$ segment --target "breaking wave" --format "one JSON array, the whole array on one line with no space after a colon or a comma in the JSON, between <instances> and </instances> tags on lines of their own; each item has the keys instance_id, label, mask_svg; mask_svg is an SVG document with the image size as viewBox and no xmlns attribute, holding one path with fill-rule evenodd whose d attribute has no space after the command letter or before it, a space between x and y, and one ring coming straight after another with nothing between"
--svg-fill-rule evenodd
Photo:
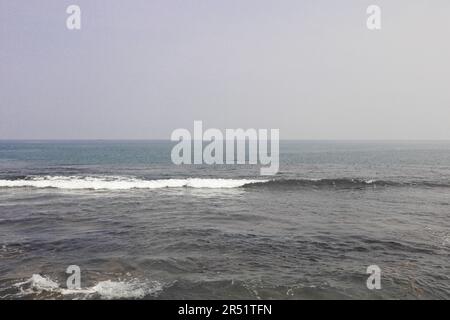
<instances>
[{"instance_id":1,"label":"breaking wave","mask_svg":"<svg viewBox=\"0 0 450 320\"><path fill-rule=\"evenodd\" d=\"M414 187L445 188L450 188L450 183L441 182L419 181L396 181L353 178L297 179L239 179L205 178L165 179L146 180L138 178L117 176L28 176L14 179L0 179L0 188L20 188L24 187L41 188L50 188L74 190L90 189L93 190L120 190L143 189L180 188L228 189L245 187L246 188L258 188L262 187L275 189L280 188L355 188L380 187L399 187L403 186Z\"/></svg>"},{"instance_id":2,"label":"breaking wave","mask_svg":"<svg viewBox=\"0 0 450 320\"><path fill-rule=\"evenodd\" d=\"M66 289L61 287L58 282L48 277L37 274L34 274L28 279L13 285L20 291L15 296L21 297L32 296L53 296L57 295L68 296L76 298L87 298L114 299L142 299L147 296L157 296L163 289L162 284L156 281L141 281L137 279L133 279L125 281L114 281L108 280L98 282L95 286L78 289Z\"/></svg>"},{"instance_id":3,"label":"breaking wave","mask_svg":"<svg viewBox=\"0 0 450 320\"><path fill-rule=\"evenodd\" d=\"M237 188L248 184L266 182L267 180L231 179L210 179L202 178L170 179L146 180L136 178L124 177L110 177L106 176L98 177L60 176L33 176L15 180L0 180L0 187L23 187L46 188L69 189L74 190L81 189L104 190L118 190L141 189L179 188L183 187L194 188L209 188L213 189L230 188Z\"/></svg>"}]
</instances>

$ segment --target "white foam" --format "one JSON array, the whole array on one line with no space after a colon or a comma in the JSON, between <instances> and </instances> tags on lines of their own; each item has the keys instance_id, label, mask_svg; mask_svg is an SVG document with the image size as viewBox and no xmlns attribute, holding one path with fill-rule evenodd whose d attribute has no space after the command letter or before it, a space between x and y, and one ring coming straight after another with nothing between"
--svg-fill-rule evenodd
<instances>
[{"instance_id":1,"label":"white foam","mask_svg":"<svg viewBox=\"0 0 450 320\"><path fill-rule=\"evenodd\" d=\"M105 281L102 281L93 287L92 286L93 291L105 299L118 299L122 298L129 299L142 299L147 295L156 293L158 291L162 290L162 287L159 283L153 282L151 286L142 283L136 280L128 281L130 282L122 281L114 281L109 280Z\"/></svg>"},{"instance_id":2,"label":"white foam","mask_svg":"<svg viewBox=\"0 0 450 320\"><path fill-rule=\"evenodd\" d=\"M267 180L233 179L209 179L199 178L177 179L142 180L143 179L124 177L106 177L108 176L99 177L61 176L38 176L17 180L0 180L0 187L23 187L46 188L71 189L73 190L82 189L107 190L151 189L191 187L189 188L210 188L214 189L229 188L236 188L241 187L247 184L267 182Z\"/></svg>"},{"instance_id":3,"label":"white foam","mask_svg":"<svg viewBox=\"0 0 450 320\"><path fill-rule=\"evenodd\" d=\"M59 290L59 284L47 277L42 276L38 274L33 274L28 280L16 284L13 286L20 288L21 292L24 294L38 293L42 293L43 291L52 292Z\"/></svg>"},{"instance_id":4,"label":"white foam","mask_svg":"<svg viewBox=\"0 0 450 320\"><path fill-rule=\"evenodd\" d=\"M47 293L67 295L77 298L81 297L86 298L98 296L102 299L141 299L148 295L156 295L164 288L158 281L141 281L137 279L114 281L110 280L102 281L91 287L76 289L69 289L61 288L58 283L48 277L37 274L33 274L28 280L15 284L14 286L19 288L20 290L19 296Z\"/></svg>"}]
</instances>

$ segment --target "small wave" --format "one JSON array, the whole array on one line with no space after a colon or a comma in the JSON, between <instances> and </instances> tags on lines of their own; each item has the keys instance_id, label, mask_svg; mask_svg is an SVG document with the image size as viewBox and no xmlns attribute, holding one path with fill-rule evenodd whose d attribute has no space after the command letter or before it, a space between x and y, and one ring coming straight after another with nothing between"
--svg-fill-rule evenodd
<instances>
[{"instance_id":1,"label":"small wave","mask_svg":"<svg viewBox=\"0 0 450 320\"><path fill-rule=\"evenodd\" d=\"M278 188L287 187L291 188L296 187L325 187L348 188L355 188L373 186L371 187L382 186L392 186L400 184L392 181L386 181L371 179L344 178L337 178L335 179L277 179L271 180L264 184L265 187L280 187ZM246 185L246 187L256 187L256 185Z\"/></svg>"},{"instance_id":2,"label":"small wave","mask_svg":"<svg viewBox=\"0 0 450 320\"><path fill-rule=\"evenodd\" d=\"M113 177L105 176L99 177L59 176L32 176L24 179L12 180L0 180L0 187L5 187L16 188L23 187L46 188L51 188L77 190L81 189L104 190L119 190L142 189L179 188L183 187L194 188L209 188L213 189L230 188L237 188L249 184L265 182L268 180L231 179L214 179L198 178L176 179L142 180L142 179L126 177Z\"/></svg>"},{"instance_id":3,"label":"small wave","mask_svg":"<svg viewBox=\"0 0 450 320\"><path fill-rule=\"evenodd\" d=\"M61 288L58 282L48 277L37 274L33 274L30 278L22 282L14 284L14 287L18 288L20 292L16 295L21 297L28 296L55 295L72 296L76 298L93 298L98 297L102 299L142 299L147 296L156 296L163 288L162 284L156 281L141 281L137 279L133 279L125 281L114 281L108 280L98 282L95 286L78 289L69 289Z\"/></svg>"},{"instance_id":4,"label":"small wave","mask_svg":"<svg viewBox=\"0 0 450 320\"><path fill-rule=\"evenodd\" d=\"M321 179L277 179L271 180L264 184L264 186L269 187L314 187L318 188L321 187L325 188L328 187L341 188L345 189L346 188L389 187L401 187L446 188L450 188L450 183L433 181L404 181L382 180L374 179L352 178L325 178ZM251 187L257 185L248 185L245 187Z\"/></svg>"},{"instance_id":5,"label":"small wave","mask_svg":"<svg viewBox=\"0 0 450 320\"><path fill-rule=\"evenodd\" d=\"M21 246L7 245L3 244L0 248L0 258L6 259L9 258L17 257L19 255L23 254L23 248L19 247Z\"/></svg>"}]
</instances>

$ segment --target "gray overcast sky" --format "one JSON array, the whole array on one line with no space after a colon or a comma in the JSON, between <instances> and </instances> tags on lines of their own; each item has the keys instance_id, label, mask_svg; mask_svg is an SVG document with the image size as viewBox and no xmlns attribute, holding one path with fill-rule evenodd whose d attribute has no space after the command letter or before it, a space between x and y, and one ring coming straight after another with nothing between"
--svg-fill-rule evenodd
<instances>
[{"instance_id":1,"label":"gray overcast sky","mask_svg":"<svg viewBox=\"0 0 450 320\"><path fill-rule=\"evenodd\" d=\"M192 130L193 120L203 120L205 127L230 128L279 128L282 139L450 139L450 1L446 0L345 0L339 1L307 0L160 0L74 0L70 1L54 0L26 1L0 0L0 139L126 139L141 138L169 139L172 130L182 127ZM80 5L82 12L82 28L79 32L66 29L66 7L71 4ZM366 27L366 9L372 3L382 8L382 31L369 31Z\"/></svg>"}]
</instances>

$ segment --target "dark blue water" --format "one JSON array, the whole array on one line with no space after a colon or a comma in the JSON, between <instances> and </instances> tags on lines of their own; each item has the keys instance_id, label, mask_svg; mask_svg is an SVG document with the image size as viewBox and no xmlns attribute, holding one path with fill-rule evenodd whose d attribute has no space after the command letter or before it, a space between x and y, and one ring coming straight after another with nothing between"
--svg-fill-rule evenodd
<instances>
[{"instance_id":1,"label":"dark blue water","mask_svg":"<svg viewBox=\"0 0 450 320\"><path fill-rule=\"evenodd\" d=\"M422 299L450 299L450 142L282 142L280 146L280 173L271 177L260 177L258 166L244 165L207 166L201 165L174 166L170 159L171 143L162 141L80 142L0 142L0 299L65 298L211 299L234 298L313 299L317 298ZM81 268L81 290L67 290L65 270L71 264ZM368 265L378 265L381 270L381 290L369 290L366 285Z\"/></svg>"}]
</instances>

